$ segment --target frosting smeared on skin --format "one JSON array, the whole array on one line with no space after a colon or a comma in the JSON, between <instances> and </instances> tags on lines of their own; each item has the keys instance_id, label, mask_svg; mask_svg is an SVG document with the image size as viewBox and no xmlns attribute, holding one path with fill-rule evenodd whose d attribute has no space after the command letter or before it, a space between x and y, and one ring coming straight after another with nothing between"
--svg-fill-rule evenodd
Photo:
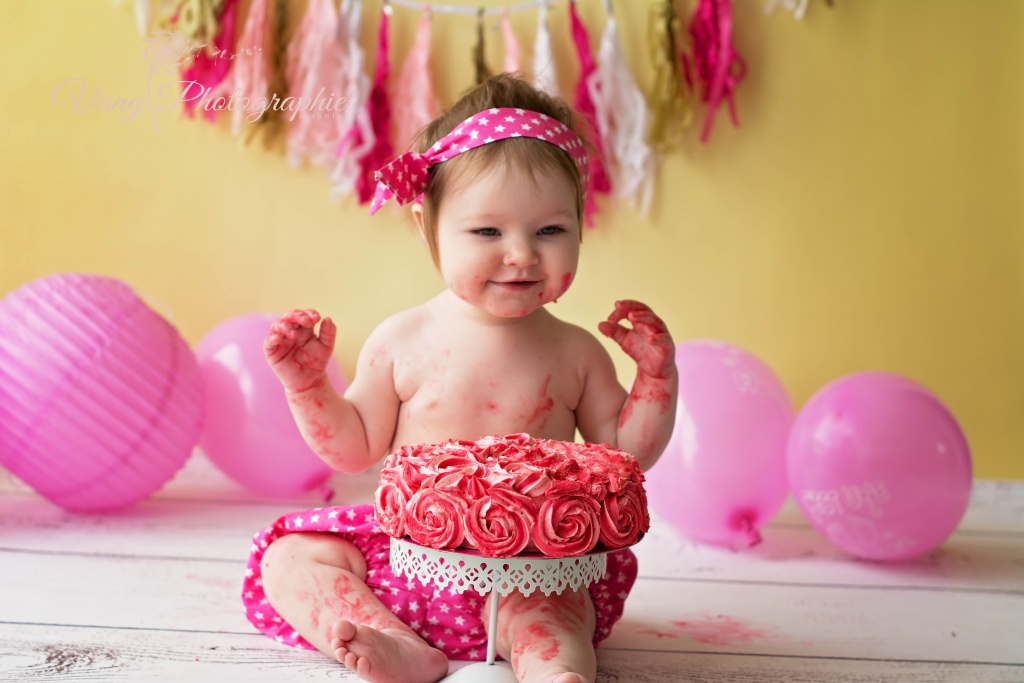
<instances>
[{"instance_id":1,"label":"frosting smeared on skin","mask_svg":"<svg viewBox=\"0 0 1024 683\"><path fill-rule=\"evenodd\" d=\"M549 388L552 378L549 374L545 379L543 384L539 393L537 405L527 419L527 424L533 424L543 417L546 423L546 415L551 412L554 407L554 401L552 397L548 395ZM538 426L543 427L543 422Z\"/></svg>"}]
</instances>

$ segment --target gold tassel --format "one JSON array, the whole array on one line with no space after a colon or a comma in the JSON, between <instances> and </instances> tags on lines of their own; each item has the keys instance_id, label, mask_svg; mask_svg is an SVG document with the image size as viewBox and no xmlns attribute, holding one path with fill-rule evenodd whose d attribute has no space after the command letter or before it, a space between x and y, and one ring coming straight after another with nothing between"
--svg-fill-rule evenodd
<instances>
[{"instance_id":1,"label":"gold tassel","mask_svg":"<svg viewBox=\"0 0 1024 683\"><path fill-rule=\"evenodd\" d=\"M473 48L472 54L474 60L476 84L480 84L492 75L486 64L484 54L485 50L484 31L484 7L479 7L477 15L477 41Z\"/></svg>"},{"instance_id":2,"label":"gold tassel","mask_svg":"<svg viewBox=\"0 0 1024 683\"><path fill-rule=\"evenodd\" d=\"M650 15L648 43L651 47L651 57L654 69L654 81L649 103L652 116L649 143L655 150L662 151L673 148L681 143L683 133L693 120L693 107L685 86L680 77L678 42L679 20L674 9L672 0L664 0L659 7L653 7Z\"/></svg>"}]
</instances>

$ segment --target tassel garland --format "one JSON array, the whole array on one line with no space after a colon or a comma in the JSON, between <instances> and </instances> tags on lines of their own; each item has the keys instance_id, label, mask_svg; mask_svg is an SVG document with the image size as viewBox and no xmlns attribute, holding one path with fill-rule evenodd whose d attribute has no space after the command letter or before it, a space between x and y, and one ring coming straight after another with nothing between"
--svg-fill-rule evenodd
<instances>
[{"instance_id":1,"label":"tassel garland","mask_svg":"<svg viewBox=\"0 0 1024 683\"><path fill-rule=\"evenodd\" d=\"M398 79L392 91L392 100L395 104L393 123L396 147L402 150L408 149L418 132L433 120L439 110L439 104L434 94L430 68L431 12L425 11L421 17L414 42L404 62Z\"/></svg>"},{"instance_id":2,"label":"tassel garland","mask_svg":"<svg viewBox=\"0 0 1024 683\"><path fill-rule=\"evenodd\" d=\"M739 125L733 92L745 75L746 65L732 45L732 32L733 26L731 0L700 0L690 25L690 31L693 41L693 55L697 74L702 86L702 99L707 105L700 141L706 143L709 139L715 114L723 99L728 100L731 118L734 126Z\"/></svg>"},{"instance_id":3,"label":"tassel garland","mask_svg":"<svg viewBox=\"0 0 1024 683\"><path fill-rule=\"evenodd\" d=\"M589 179L584 214L586 225L593 226L593 215L597 212L596 194L608 194L612 187L604 166L604 154L595 116L595 107L591 94L591 89L600 91L602 86L591 51L589 37L576 9L576 2L572 0L569 5L571 29L580 63L580 77L575 91L574 106L586 123L588 141L595 148L596 154L591 153Z\"/></svg>"}]
</instances>

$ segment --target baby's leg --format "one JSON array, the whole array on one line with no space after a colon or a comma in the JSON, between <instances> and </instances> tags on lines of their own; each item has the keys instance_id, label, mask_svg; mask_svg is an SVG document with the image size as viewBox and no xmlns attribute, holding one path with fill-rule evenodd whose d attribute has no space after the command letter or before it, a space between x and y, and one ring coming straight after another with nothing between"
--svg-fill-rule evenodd
<instances>
[{"instance_id":1,"label":"baby's leg","mask_svg":"<svg viewBox=\"0 0 1024 683\"><path fill-rule=\"evenodd\" d=\"M345 539L321 533L294 533L279 538L268 547L261 561L261 572L265 593L270 603L295 630L322 652L337 659L361 677L374 683L434 683L447 673L447 656L424 641L381 603L366 584L366 562L359 550Z\"/></svg>"},{"instance_id":2,"label":"baby's leg","mask_svg":"<svg viewBox=\"0 0 1024 683\"><path fill-rule=\"evenodd\" d=\"M585 590L574 592L566 590L560 595L545 596L537 590L527 598L515 591L500 601L496 647L499 654L510 662L520 683L592 683L596 676L596 656L592 643L595 626L595 612L589 593ZM485 609L485 624L490 623Z\"/></svg>"}]
</instances>

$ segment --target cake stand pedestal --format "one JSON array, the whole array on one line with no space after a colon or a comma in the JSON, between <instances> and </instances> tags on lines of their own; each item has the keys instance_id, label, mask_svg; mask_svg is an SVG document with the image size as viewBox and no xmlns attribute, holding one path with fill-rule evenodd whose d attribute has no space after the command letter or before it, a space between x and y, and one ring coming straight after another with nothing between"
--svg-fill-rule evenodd
<instances>
[{"instance_id":1,"label":"cake stand pedestal","mask_svg":"<svg viewBox=\"0 0 1024 683\"><path fill-rule=\"evenodd\" d=\"M396 575L435 584L440 590L449 587L459 594L472 589L482 596L489 594L490 608L486 662L478 662L465 666L444 679L445 683L516 683L517 679L507 663L495 663L498 608L499 597L517 590L527 596L539 589L544 595L559 594L567 588L574 590L588 586L601 578L606 571L606 552L599 552L580 556L552 558L541 555L522 555L510 558L490 558L469 550L443 551L424 547L405 540L391 537L391 569Z\"/></svg>"}]
</instances>

